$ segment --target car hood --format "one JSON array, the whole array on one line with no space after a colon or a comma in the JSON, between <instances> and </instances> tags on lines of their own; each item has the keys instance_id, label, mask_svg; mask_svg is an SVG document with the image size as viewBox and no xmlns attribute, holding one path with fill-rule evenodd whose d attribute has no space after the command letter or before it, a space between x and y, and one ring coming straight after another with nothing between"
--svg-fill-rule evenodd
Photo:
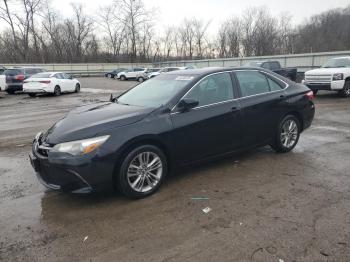
<instances>
[{"instance_id":1,"label":"car hood","mask_svg":"<svg viewBox=\"0 0 350 262\"><path fill-rule=\"evenodd\" d=\"M154 110L153 108L147 108L136 106L126 105L108 102L94 104L78 107L70 112L62 119L50 128L44 135L43 140L48 144L54 145L60 143L93 137L99 134L107 134L110 130L140 121Z\"/></svg>"},{"instance_id":2,"label":"car hood","mask_svg":"<svg viewBox=\"0 0 350 262\"><path fill-rule=\"evenodd\" d=\"M343 73L345 71L350 71L350 69L348 68L321 68L312 70L306 72L305 75L329 75L339 73Z\"/></svg>"}]
</instances>

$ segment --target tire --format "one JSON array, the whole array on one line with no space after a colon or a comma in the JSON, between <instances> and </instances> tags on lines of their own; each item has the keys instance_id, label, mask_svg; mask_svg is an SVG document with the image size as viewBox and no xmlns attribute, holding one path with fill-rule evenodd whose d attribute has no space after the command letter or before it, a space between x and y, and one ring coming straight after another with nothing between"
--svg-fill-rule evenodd
<instances>
[{"instance_id":1,"label":"tire","mask_svg":"<svg viewBox=\"0 0 350 262\"><path fill-rule=\"evenodd\" d=\"M79 93L80 91L80 85L81 84L77 83L75 89L75 93Z\"/></svg>"},{"instance_id":2,"label":"tire","mask_svg":"<svg viewBox=\"0 0 350 262\"><path fill-rule=\"evenodd\" d=\"M344 85L343 89L339 91L339 94L343 97L350 97L350 80L346 80Z\"/></svg>"},{"instance_id":3,"label":"tire","mask_svg":"<svg viewBox=\"0 0 350 262\"><path fill-rule=\"evenodd\" d=\"M36 97L36 93L29 93L28 95L31 97Z\"/></svg>"},{"instance_id":4,"label":"tire","mask_svg":"<svg viewBox=\"0 0 350 262\"><path fill-rule=\"evenodd\" d=\"M54 89L54 96L60 96L61 94L61 90L59 86L56 86Z\"/></svg>"},{"instance_id":5,"label":"tire","mask_svg":"<svg viewBox=\"0 0 350 262\"><path fill-rule=\"evenodd\" d=\"M140 77L136 80L140 83L144 82L144 78L142 77Z\"/></svg>"},{"instance_id":6,"label":"tire","mask_svg":"<svg viewBox=\"0 0 350 262\"><path fill-rule=\"evenodd\" d=\"M314 96L316 96L319 90L312 90Z\"/></svg>"},{"instance_id":7,"label":"tire","mask_svg":"<svg viewBox=\"0 0 350 262\"><path fill-rule=\"evenodd\" d=\"M126 79L126 78L123 74L121 77L120 75L120 80L123 81L127 80Z\"/></svg>"},{"instance_id":8,"label":"tire","mask_svg":"<svg viewBox=\"0 0 350 262\"><path fill-rule=\"evenodd\" d=\"M291 151L297 144L300 136L300 132L301 128L300 125L300 121L293 115L287 115L279 124L277 128L273 144L272 142L271 146L276 152L281 153L286 153Z\"/></svg>"},{"instance_id":9,"label":"tire","mask_svg":"<svg viewBox=\"0 0 350 262\"><path fill-rule=\"evenodd\" d=\"M123 159L116 179L117 187L122 194L130 198L141 198L149 196L156 192L158 190L167 174L168 167L166 158L164 154L158 147L151 145L141 145L128 152ZM143 166L140 160L140 154L145 163ZM153 172L149 171L152 166L157 169L150 170ZM152 160L157 162L152 164ZM157 165L157 168L154 166Z\"/></svg>"},{"instance_id":10,"label":"tire","mask_svg":"<svg viewBox=\"0 0 350 262\"><path fill-rule=\"evenodd\" d=\"M107 77L110 78L112 77L111 74L107 74Z\"/></svg>"}]
</instances>

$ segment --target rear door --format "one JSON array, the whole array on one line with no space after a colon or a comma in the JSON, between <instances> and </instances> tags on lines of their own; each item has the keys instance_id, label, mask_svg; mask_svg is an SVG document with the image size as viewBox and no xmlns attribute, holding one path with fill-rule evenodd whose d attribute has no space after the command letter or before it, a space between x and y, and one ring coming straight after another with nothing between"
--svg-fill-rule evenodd
<instances>
[{"instance_id":1,"label":"rear door","mask_svg":"<svg viewBox=\"0 0 350 262\"><path fill-rule=\"evenodd\" d=\"M243 134L242 139L247 147L262 144L264 144L269 141L274 134L282 111L283 111L283 102L285 95L284 89L286 86L282 84L279 80L266 73L255 70L237 70L235 73L239 86L241 99L239 99L241 107L243 122Z\"/></svg>"},{"instance_id":2,"label":"rear door","mask_svg":"<svg viewBox=\"0 0 350 262\"><path fill-rule=\"evenodd\" d=\"M194 99L199 101L199 105L191 110L184 112L177 112L176 108L171 115L171 119L174 127L174 151L176 155L174 159L178 160L180 165L186 162L193 161L229 151L236 147L240 138L240 123L241 121L239 107L239 102L235 99L232 80L229 72L224 72L210 75L205 77L196 84L184 97Z\"/></svg>"}]
</instances>

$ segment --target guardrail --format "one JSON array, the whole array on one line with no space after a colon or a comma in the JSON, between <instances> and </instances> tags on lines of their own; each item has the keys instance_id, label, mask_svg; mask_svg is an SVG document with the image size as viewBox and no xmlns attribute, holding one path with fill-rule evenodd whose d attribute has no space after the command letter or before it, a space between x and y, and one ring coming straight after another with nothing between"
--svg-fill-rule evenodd
<instances>
[{"instance_id":1,"label":"guardrail","mask_svg":"<svg viewBox=\"0 0 350 262\"><path fill-rule=\"evenodd\" d=\"M338 52L328 52L318 53L300 54L284 55L268 56L252 57L232 58L218 59L194 60L172 61L149 63L140 63L136 64L130 63L87 63L65 64L0 64L0 65L8 68L16 66L32 66L44 68L48 71L57 71L69 73L78 76L101 76L107 72L117 68L125 68L142 67L149 68L153 67L182 66L195 66L199 68L204 67L236 67L241 66L250 61L258 61L275 60L280 62L283 67L296 67L301 75L308 70L322 66L329 59L342 56L350 56L350 51L340 51Z\"/></svg>"},{"instance_id":2,"label":"guardrail","mask_svg":"<svg viewBox=\"0 0 350 262\"><path fill-rule=\"evenodd\" d=\"M126 68L143 67L147 68L149 67L153 67L153 65L148 63L141 63L137 64L127 63L79 63L75 64L0 64L2 66L7 68L16 67L39 67L44 69L48 71L55 71L68 73L77 76L103 76L106 72L111 71L118 68Z\"/></svg>"},{"instance_id":3,"label":"guardrail","mask_svg":"<svg viewBox=\"0 0 350 262\"><path fill-rule=\"evenodd\" d=\"M208 67L235 67L242 66L246 63L253 61L265 61L274 60L280 62L281 66L286 67L295 67L299 70L297 71L302 73L306 71L311 69L320 67L328 60L332 58L344 56L350 56L350 50L348 51L329 52L315 53L301 54L281 55L269 56L251 57L233 58L217 59L195 60L171 61L162 62L154 63L154 66L159 67L183 66Z\"/></svg>"}]
</instances>

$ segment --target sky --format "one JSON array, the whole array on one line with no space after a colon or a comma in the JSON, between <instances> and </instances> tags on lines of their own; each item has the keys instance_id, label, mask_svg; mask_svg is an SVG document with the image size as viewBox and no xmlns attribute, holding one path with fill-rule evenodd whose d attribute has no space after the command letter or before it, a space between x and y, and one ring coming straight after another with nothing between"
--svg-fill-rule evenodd
<instances>
[{"instance_id":1,"label":"sky","mask_svg":"<svg viewBox=\"0 0 350 262\"><path fill-rule=\"evenodd\" d=\"M149 8L157 8L159 28L165 25L171 25L179 23L186 17L194 17L211 21L209 31L214 32L218 28L219 24L232 15L240 15L246 8L263 6L268 8L272 14L276 16L287 11L293 18L293 23L297 24L302 22L307 18L313 15L332 8L343 7L350 5L350 0L239 0L241 1L233 0L144 0L145 5ZM113 0L52 0L52 4L66 16L70 15L69 6L71 2L79 2L84 4L88 13L94 14L100 5L109 5Z\"/></svg>"}]
</instances>

